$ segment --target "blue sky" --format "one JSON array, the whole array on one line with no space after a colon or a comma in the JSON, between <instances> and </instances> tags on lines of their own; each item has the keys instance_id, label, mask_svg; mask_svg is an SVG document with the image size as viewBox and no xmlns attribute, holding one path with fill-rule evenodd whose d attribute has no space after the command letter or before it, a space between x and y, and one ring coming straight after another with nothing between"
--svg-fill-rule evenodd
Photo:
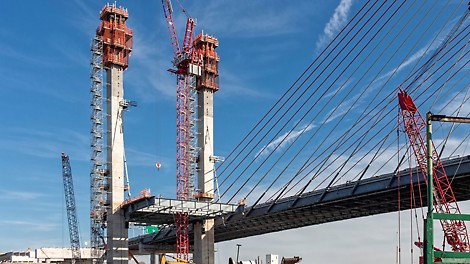
<instances>
[{"instance_id":1,"label":"blue sky","mask_svg":"<svg viewBox=\"0 0 470 264\"><path fill-rule=\"evenodd\" d=\"M89 201L90 141L89 76L90 42L99 23L99 12L107 1L29 1L1 1L0 6L4 10L3 24L0 30L0 96L3 100L2 125L0 132L0 157L2 168L0 234L0 251L23 250L27 248L65 246L69 244L62 182L60 158L62 151L70 156L80 223L82 242L89 240ZM215 155L226 156L279 97L294 81L360 7L363 1L298 1L294 3L283 1L180 1L197 21L197 32L203 31L219 38L220 72L220 89L214 96L215 128ZM175 197L175 78L165 70L171 67L171 48L160 1L117 1L129 10L128 24L134 31L134 47L129 67L125 74L125 98L138 101L138 106L125 114L125 140L132 194L144 188L151 188L152 194L167 197ZM380 259L394 261L396 234L396 213L307 228L240 240L221 243L216 258L221 263L236 253L236 243L242 243L241 256L247 259L270 253L288 256L299 255L309 262L330 258L334 247L345 249L344 256L335 255L333 259L338 262L349 261L354 251L360 256L357 263L375 263ZM415 46L400 52L384 72L404 70L402 75L396 75L396 84L405 77L406 67L397 68L404 57L411 66L441 28L434 26L426 37ZM178 34L182 36L185 17L180 12L175 18ZM445 15L461 1L449 1ZM161 162L162 168L157 172L154 162ZM368 226L370 232L358 227ZM445 4L436 1L437 8ZM372 256L373 261L362 256ZM179 9L174 2L175 13ZM468 102L464 110L469 111Z\"/></svg>"}]
</instances>

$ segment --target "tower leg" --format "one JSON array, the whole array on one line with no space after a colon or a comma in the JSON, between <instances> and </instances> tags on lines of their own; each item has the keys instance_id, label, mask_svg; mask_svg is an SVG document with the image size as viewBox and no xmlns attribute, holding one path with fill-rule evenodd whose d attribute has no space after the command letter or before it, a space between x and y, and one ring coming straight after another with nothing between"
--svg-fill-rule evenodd
<instances>
[{"instance_id":1,"label":"tower leg","mask_svg":"<svg viewBox=\"0 0 470 264\"><path fill-rule=\"evenodd\" d=\"M199 200L204 201L212 201L214 196L214 162L210 159L213 154L213 90L209 89L203 89L198 92L198 115L199 123L198 128L199 132L198 145L200 149L199 154L199 173L198 178ZM194 224L194 261L198 264L214 264L214 219L208 219Z\"/></svg>"},{"instance_id":2,"label":"tower leg","mask_svg":"<svg viewBox=\"0 0 470 264\"><path fill-rule=\"evenodd\" d=\"M194 244L194 259L195 263L213 264L214 262L214 219L208 219L203 222L199 222L194 225L194 237L195 235Z\"/></svg>"},{"instance_id":3,"label":"tower leg","mask_svg":"<svg viewBox=\"0 0 470 264\"><path fill-rule=\"evenodd\" d=\"M111 66L106 70L107 76L107 134L107 166L109 173L107 180L109 186L108 199L109 207L107 215L107 263L111 264L128 263L128 232L123 212L120 208L120 206L124 200L124 147L122 110L120 104L123 100L124 93L123 88L123 71L122 67L116 66Z\"/></svg>"}]
</instances>

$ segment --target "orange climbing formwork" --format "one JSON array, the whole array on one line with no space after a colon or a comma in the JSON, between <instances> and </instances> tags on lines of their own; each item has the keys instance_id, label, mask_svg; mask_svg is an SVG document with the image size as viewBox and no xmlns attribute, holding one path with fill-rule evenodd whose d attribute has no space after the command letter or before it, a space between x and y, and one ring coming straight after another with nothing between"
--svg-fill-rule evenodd
<instances>
[{"instance_id":1,"label":"orange climbing formwork","mask_svg":"<svg viewBox=\"0 0 470 264\"><path fill-rule=\"evenodd\" d=\"M133 30L127 27L126 22L128 14L127 10L122 7L117 7L114 5L106 5L102 10L100 14L101 23L96 32L97 36L100 36L103 42L103 62L105 67L109 67L112 65L118 65L125 69L128 67L129 57L132 50L132 44Z\"/></svg>"},{"instance_id":2,"label":"orange climbing formwork","mask_svg":"<svg viewBox=\"0 0 470 264\"><path fill-rule=\"evenodd\" d=\"M196 88L197 90L206 89L210 89L214 92L218 91L219 87L219 82L218 65L220 58L215 50L218 46L218 39L212 36L205 34L200 34L195 37L193 43L195 52L203 61L201 75L197 80Z\"/></svg>"}]
</instances>

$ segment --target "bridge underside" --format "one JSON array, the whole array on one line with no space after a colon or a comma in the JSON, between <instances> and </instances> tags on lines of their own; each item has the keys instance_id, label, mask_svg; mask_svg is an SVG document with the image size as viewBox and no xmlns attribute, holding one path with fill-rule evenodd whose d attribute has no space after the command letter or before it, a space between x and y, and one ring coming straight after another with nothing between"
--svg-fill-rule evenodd
<instances>
[{"instance_id":1,"label":"bridge underside","mask_svg":"<svg viewBox=\"0 0 470 264\"><path fill-rule=\"evenodd\" d=\"M265 203L253 207L240 208L235 212L215 219L215 242L219 242L280 231L331 222L397 211L398 207L397 197L398 179L394 174L382 175L307 193L301 196L294 196L280 200L275 203ZM147 251L173 251L175 242L175 231L171 228L172 218L166 218L158 212L142 211L142 209L151 207L155 202L155 197L146 200L137 202L124 210L128 221L156 225L169 225L156 233L137 237L129 239L129 248L143 254ZM468 189L470 185L470 156L451 160L444 163L447 174L451 180L454 193L459 201L470 200L470 193ZM420 172L410 175L410 171L401 171L400 176L401 210L410 209L410 193L412 189L418 197L419 186L423 194L423 206L426 206L425 182ZM193 218L192 222L198 221L198 218Z\"/></svg>"}]
</instances>

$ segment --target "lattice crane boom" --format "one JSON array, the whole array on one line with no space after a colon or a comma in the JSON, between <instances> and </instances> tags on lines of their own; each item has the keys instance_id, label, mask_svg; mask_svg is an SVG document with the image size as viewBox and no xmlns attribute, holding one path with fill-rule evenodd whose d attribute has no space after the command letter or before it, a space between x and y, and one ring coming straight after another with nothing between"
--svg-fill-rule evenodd
<instances>
[{"instance_id":1,"label":"lattice crane boom","mask_svg":"<svg viewBox=\"0 0 470 264\"><path fill-rule=\"evenodd\" d=\"M176 75L176 193L177 199L184 200L188 200L192 198L194 186L193 178L196 173L196 156L197 150L196 131L197 107L195 103L196 99L195 84L196 86L195 76L194 72L198 73L198 67L193 67L193 62L197 56L193 54L193 32L195 25L194 19L188 16L185 31L182 48L180 49L173 19L173 10L170 0L162 0L163 9L166 20L171 43L173 51L173 65L177 68L168 70ZM189 225L188 221L189 217L187 213L182 212L176 214L175 220L176 224L176 237L177 257L187 261L189 258Z\"/></svg>"},{"instance_id":2,"label":"lattice crane boom","mask_svg":"<svg viewBox=\"0 0 470 264\"><path fill-rule=\"evenodd\" d=\"M62 153L62 171L67 212L67 216L69 228L70 239L72 255L72 262L75 263L81 259L80 247L78 222L76 208L74 190L73 184L72 173L69 158L66 154Z\"/></svg>"},{"instance_id":3,"label":"lattice crane boom","mask_svg":"<svg viewBox=\"0 0 470 264\"><path fill-rule=\"evenodd\" d=\"M403 120L403 126L406 133L407 134L418 164L427 184L428 175L427 172L427 150L425 130L426 124L419 112L411 97L405 91L400 91L398 95L399 103L401 110L400 112ZM432 144L433 176L434 187L433 192L434 197L433 201L436 212L448 214L459 214L461 213L447 175L434 144ZM469 250L469 239L467 229L464 221L458 220L440 220L441 225L447 242L455 252L465 252Z\"/></svg>"},{"instance_id":4,"label":"lattice crane boom","mask_svg":"<svg viewBox=\"0 0 470 264\"><path fill-rule=\"evenodd\" d=\"M191 52L193 36L193 31L195 26L195 22L193 18L189 17L188 16L187 20L184 38L183 41L182 53L184 54L188 54Z\"/></svg>"},{"instance_id":5,"label":"lattice crane boom","mask_svg":"<svg viewBox=\"0 0 470 264\"><path fill-rule=\"evenodd\" d=\"M166 18L167 26L173 50L173 54L175 55L180 54L180 49L177 37L172 15L173 11L172 5L170 0L162 0L163 7L165 18Z\"/></svg>"}]
</instances>

